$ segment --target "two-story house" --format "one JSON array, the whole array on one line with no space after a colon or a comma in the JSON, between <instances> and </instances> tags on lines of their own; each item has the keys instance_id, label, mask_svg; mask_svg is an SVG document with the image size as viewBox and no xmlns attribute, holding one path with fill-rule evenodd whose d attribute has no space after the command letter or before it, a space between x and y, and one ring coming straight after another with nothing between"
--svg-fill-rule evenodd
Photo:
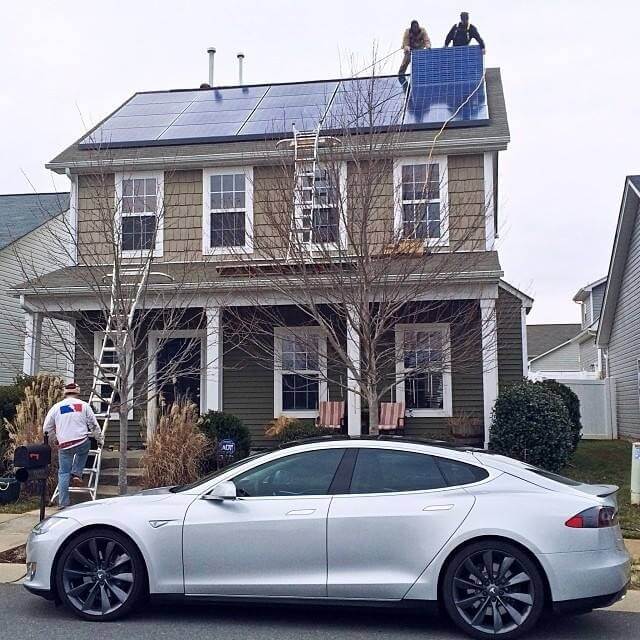
<instances>
[{"instance_id":1,"label":"two-story house","mask_svg":"<svg viewBox=\"0 0 640 640\"><path fill-rule=\"evenodd\" d=\"M312 420L322 400L344 400L348 434L366 431L364 398L358 391L358 373L379 356L365 347L367 330L336 308L345 301L333 275L350 272L355 291L359 275L397 251L382 284L354 308L359 321L380 313L394 291L415 291L414 298L392 308L388 332L398 380L387 396L406 407L405 435L443 437L456 417L473 417L487 437L493 405L501 387L527 375L526 314L533 300L505 282L495 245L498 222L498 156L509 144L509 130L499 69L483 69L480 51L473 47L424 52L427 78L385 76L320 81L136 93L97 126L53 159L46 167L69 178L77 263L21 287L25 309L32 315L62 314L75 320L75 377L84 390L91 388L95 369L88 354L101 345L101 333L83 319L105 310L105 296L95 294L111 263L110 245L116 237L121 257L134 264L151 251L154 259L145 307L159 306L142 339L151 346L135 351L136 365L152 377L177 355L191 349L190 372L175 374L161 401L186 392L205 410L222 410L239 416L251 429L255 446L269 446L264 426L280 414ZM364 229L362 171L386 165L384 176L376 178L375 221ZM237 322L260 314L261 338L271 351L261 354L249 331L238 338ZM149 390L149 402L135 415L147 425L134 444L154 429L159 395ZM189 308L160 350L151 348L162 339L168 308ZM335 337L312 323L316 304L335 316ZM272 250L277 229L288 229L294 246ZM114 209L117 234L99 218L102 209ZM284 194L273 188L274 175L283 170L289 181ZM322 171L327 154L340 167L334 180ZM473 69L474 77L452 77L454 55L459 69ZM298 165L305 144L313 147L301 175ZM316 132L317 151L312 137L293 134L294 129ZM378 248L366 253L360 249L375 236ZM293 277L304 304L290 296ZM313 269L313 287L300 285ZM303 244L308 243L308 254L299 255Z\"/></svg>"}]
</instances>

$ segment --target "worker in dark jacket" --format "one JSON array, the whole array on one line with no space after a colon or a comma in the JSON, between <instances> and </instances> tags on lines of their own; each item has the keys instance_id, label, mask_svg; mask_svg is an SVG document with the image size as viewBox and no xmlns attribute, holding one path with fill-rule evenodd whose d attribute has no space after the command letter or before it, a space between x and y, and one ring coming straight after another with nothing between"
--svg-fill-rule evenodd
<instances>
[{"instance_id":1,"label":"worker in dark jacket","mask_svg":"<svg viewBox=\"0 0 640 640\"><path fill-rule=\"evenodd\" d=\"M485 51L485 44L476 27L469 22L469 16L468 12L463 12L460 14L461 22L453 26L446 37L445 46L446 47L451 43L455 46L468 46L471 40L475 39L482 49L483 54Z\"/></svg>"},{"instance_id":2,"label":"worker in dark jacket","mask_svg":"<svg viewBox=\"0 0 640 640\"><path fill-rule=\"evenodd\" d=\"M403 60L398 73L404 75L411 60L411 51L415 49L420 49L431 48L431 43L429 37L425 28L420 26L417 20L413 20L408 29L406 29L403 35L402 46L404 53Z\"/></svg>"}]
</instances>

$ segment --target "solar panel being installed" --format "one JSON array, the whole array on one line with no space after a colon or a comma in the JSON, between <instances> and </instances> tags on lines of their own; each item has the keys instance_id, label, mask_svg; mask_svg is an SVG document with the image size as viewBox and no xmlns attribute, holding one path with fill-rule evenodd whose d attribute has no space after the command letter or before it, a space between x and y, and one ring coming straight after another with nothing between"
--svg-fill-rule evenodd
<instances>
[{"instance_id":1,"label":"solar panel being installed","mask_svg":"<svg viewBox=\"0 0 640 640\"><path fill-rule=\"evenodd\" d=\"M488 109L483 74L483 58L479 47L455 47L451 48L413 51L412 61L411 88L407 77L385 76L271 85L144 93L137 94L79 143L80 148L143 146L221 141L270 139L290 136L294 125L300 130L311 130L318 126L327 131L377 130L395 126L410 129L437 128L451 118L453 126L476 126L488 123Z\"/></svg>"}]
</instances>

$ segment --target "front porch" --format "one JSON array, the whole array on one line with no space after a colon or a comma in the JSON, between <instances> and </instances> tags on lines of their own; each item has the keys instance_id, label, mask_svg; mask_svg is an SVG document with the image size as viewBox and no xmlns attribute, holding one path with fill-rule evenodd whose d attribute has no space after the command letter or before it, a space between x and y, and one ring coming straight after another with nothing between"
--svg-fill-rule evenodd
<instances>
[{"instance_id":1,"label":"front porch","mask_svg":"<svg viewBox=\"0 0 640 640\"><path fill-rule=\"evenodd\" d=\"M314 420L321 400L343 400L345 408L345 431L353 436L368 432L368 413L357 386L356 372L362 357L359 333L351 326L342 327L345 351L353 365L348 368L330 347L320 348L321 362L315 364L319 370L300 369L286 359L308 357L293 342L293 355L282 352L282 337L314 329L301 311L286 305L269 305L271 326L261 328L261 339L246 340L236 326L238 315L260 312L261 307L204 305L190 308L179 328L163 326L160 318L144 327L133 356L135 373L132 380L129 447L141 448L154 430L159 412L178 396L188 396L205 412L213 409L237 415L251 431L253 448L274 446L264 432L270 421L283 414L303 420ZM404 434L409 437L448 438L453 421L463 418L476 422L486 440L492 408L500 385L522 378L521 303L513 294L497 286L460 289L455 300L448 292L421 302L423 311L412 315L411 323L401 317L388 338L399 346L406 331L420 331L443 339L441 373L411 381L398 375L409 354L399 354L396 369L386 372L388 380L397 379L382 400L404 402L407 407ZM87 396L97 374L96 359L103 336L96 329L98 310L74 311L74 356L66 376L77 381ZM42 311L28 311L25 372L37 372ZM179 355L181 365L167 377L162 372ZM117 446L117 424L112 424L106 441Z\"/></svg>"}]
</instances>

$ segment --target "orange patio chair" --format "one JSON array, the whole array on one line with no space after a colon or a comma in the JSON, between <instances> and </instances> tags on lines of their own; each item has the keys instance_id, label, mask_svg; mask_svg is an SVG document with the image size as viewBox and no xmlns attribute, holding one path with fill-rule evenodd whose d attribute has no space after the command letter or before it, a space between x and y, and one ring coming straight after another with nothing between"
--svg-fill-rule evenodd
<instances>
[{"instance_id":1,"label":"orange patio chair","mask_svg":"<svg viewBox=\"0 0 640 640\"><path fill-rule=\"evenodd\" d=\"M342 428L344 424L344 419L345 403L342 401L321 401L319 404L319 414L316 420L316 426L338 430Z\"/></svg>"},{"instance_id":2,"label":"orange patio chair","mask_svg":"<svg viewBox=\"0 0 640 640\"><path fill-rule=\"evenodd\" d=\"M392 431L396 432L400 432L404 430L405 418L405 403L384 402L380 404L380 411L379 424L378 426L379 432L388 432Z\"/></svg>"}]
</instances>

